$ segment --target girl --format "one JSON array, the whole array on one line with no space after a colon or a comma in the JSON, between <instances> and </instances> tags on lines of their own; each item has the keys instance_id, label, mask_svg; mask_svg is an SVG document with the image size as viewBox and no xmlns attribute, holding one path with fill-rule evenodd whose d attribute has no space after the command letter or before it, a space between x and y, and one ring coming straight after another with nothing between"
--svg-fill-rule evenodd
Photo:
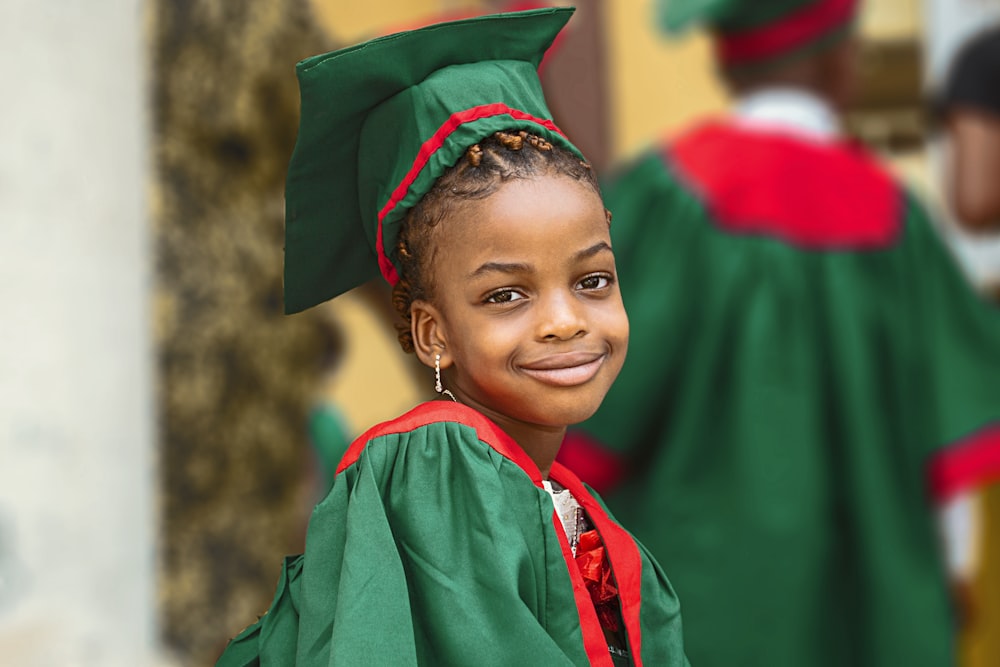
<instances>
[{"instance_id":1,"label":"girl","mask_svg":"<svg viewBox=\"0 0 1000 667\"><path fill-rule=\"evenodd\" d=\"M593 414L622 366L629 327L619 294L606 214L592 170L548 117L536 72L538 61L572 11L548 9L441 24L376 40L299 63L303 115L286 191L286 310L295 313L366 281L376 266L394 287L394 303L406 322L399 335L402 345L435 371L435 387L442 397L361 435L341 461L330 493L313 511L304 555L287 559L270 612L232 641L218 664L377 665L684 665L678 602L661 569L576 478L554 461L567 426Z\"/></svg>"}]
</instances>

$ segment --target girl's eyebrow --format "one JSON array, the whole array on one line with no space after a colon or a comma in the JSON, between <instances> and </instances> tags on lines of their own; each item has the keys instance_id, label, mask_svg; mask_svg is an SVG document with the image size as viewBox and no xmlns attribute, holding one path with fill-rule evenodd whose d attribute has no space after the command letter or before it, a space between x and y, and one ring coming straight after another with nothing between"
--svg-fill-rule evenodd
<instances>
[{"instance_id":1,"label":"girl's eyebrow","mask_svg":"<svg viewBox=\"0 0 1000 667\"><path fill-rule=\"evenodd\" d=\"M468 275L468 280L492 272L513 274L511 273L529 273L533 271L533 267L528 263L487 262L480 266ZM611 252L612 249L608 243L603 240L593 245L574 254L573 260L577 261L589 258L603 251Z\"/></svg>"},{"instance_id":2,"label":"girl's eyebrow","mask_svg":"<svg viewBox=\"0 0 1000 667\"><path fill-rule=\"evenodd\" d=\"M574 259L577 260L585 259L593 256L604 250L611 252L613 250L608 243L604 241L600 241L592 246L578 252L574 255Z\"/></svg>"},{"instance_id":3,"label":"girl's eyebrow","mask_svg":"<svg viewBox=\"0 0 1000 667\"><path fill-rule=\"evenodd\" d=\"M527 273L532 271L531 265L524 263L516 263L486 262L468 275L469 279L477 277L490 272L509 273Z\"/></svg>"}]
</instances>

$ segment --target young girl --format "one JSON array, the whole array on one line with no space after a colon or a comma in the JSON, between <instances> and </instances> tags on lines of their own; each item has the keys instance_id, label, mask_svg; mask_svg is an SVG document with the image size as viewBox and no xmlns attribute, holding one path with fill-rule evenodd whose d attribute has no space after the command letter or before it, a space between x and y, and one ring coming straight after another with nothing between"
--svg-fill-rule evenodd
<instances>
[{"instance_id":1,"label":"young girl","mask_svg":"<svg viewBox=\"0 0 1000 667\"><path fill-rule=\"evenodd\" d=\"M549 9L454 22L394 35L299 63L303 118L287 184L285 308L295 313L360 284L378 268L394 288L394 303L406 321L399 340L433 371L441 400L426 403L358 437L341 461L330 493L312 513L305 554L287 560L270 611L231 642L219 665L685 665L678 602L661 569L572 474L554 461L567 426L593 414L622 366L629 327L619 294L606 214L592 170L549 119L536 74L537 63L572 11Z\"/></svg>"}]
</instances>

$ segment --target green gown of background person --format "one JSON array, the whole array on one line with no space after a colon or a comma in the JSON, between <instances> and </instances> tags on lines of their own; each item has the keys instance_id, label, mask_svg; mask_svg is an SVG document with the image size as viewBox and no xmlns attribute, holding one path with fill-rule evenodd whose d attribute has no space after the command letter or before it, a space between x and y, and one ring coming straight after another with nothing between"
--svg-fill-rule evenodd
<instances>
[{"instance_id":1,"label":"green gown of background person","mask_svg":"<svg viewBox=\"0 0 1000 667\"><path fill-rule=\"evenodd\" d=\"M599 490L617 482L605 495L612 510L667 570L684 605L685 645L692 664L713 667L933 666L951 664L954 624L929 499L996 476L1000 466L1000 313L975 295L943 247L921 206L857 147L844 143L820 144L727 122L710 122L637 160L604 186L621 288L631 324L629 358L598 413L567 439L559 458Z\"/></svg>"},{"instance_id":2,"label":"green gown of background person","mask_svg":"<svg viewBox=\"0 0 1000 667\"><path fill-rule=\"evenodd\" d=\"M591 597L562 532L537 467L507 435L481 414L463 405L438 401L423 404L398 419L376 426L356 440L341 463L329 496L314 509L304 555L286 559L271 610L231 642L218 665L380 665L612 665ZM664 574L639 544L611 518L600 502L572 473L555 463L549 478L570 490L600 534L618 589L621 612L634 664L685 666L678 602Z\"/></svg>"},{"instance_id":3,"label":"green gown of background person","mask_svg":"<svg viewBox=\"0 0 1000 667\"><path fill-rule=\"evenodd\" d=\"M720 67L741 97L734 117L707 121L623 167L604 187L622 294L631 324L629 356L615 385L595 416L564 444L559 458L605 496L611 508L668 572L684 607L685 650L699 667L928 667L952 664L955 624L931 505L967 486L1000 478L1000 313L975 294L943 246L920 204L860 147L838 137L832 104L815 96L824 82L788 87L810 75L794 64L842 46L858 9L857 0L667 0L664 17L669 29L694 19L711 26Z\"/></svg>"}]
</instances>

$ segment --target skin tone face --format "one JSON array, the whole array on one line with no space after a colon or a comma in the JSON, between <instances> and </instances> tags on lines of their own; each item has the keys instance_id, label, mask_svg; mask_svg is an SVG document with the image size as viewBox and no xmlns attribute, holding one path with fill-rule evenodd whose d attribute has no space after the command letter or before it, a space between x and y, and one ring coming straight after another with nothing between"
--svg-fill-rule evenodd
<instances>
[{"instance_id":1,"label":"skin tone face","mask_svg":"<svg viewBox=\"0 0 1000 667\"><path fill-rule=\"evenodd\" d=\"M1000 188L997 183L1000 172L1000 117L977 109L960 107L951 112L947 120L949 159L950 166L947 192L954 212L960 224L970 231L1000 230Z\"/></svg>"},{"instance_id":2,"label":"skin tone face","mask_svg":"<svg viewBox=\"0 0 1000 667\"><path fill-rule=\"evenodd\" d=\"M622 366L628 341L628 323L619 291L607 220L601 200L591 188L565 176L549 175L530 180L513 180L484 200L464 203L434 229L433 301L416 301L412 307L415 347L422 362L433 368L435 355L440 353L443 382L463 404L476 408L503 428L532 458L546 478L568 425L583 421L595 412Z\"/></svg>"}]
</instances>

